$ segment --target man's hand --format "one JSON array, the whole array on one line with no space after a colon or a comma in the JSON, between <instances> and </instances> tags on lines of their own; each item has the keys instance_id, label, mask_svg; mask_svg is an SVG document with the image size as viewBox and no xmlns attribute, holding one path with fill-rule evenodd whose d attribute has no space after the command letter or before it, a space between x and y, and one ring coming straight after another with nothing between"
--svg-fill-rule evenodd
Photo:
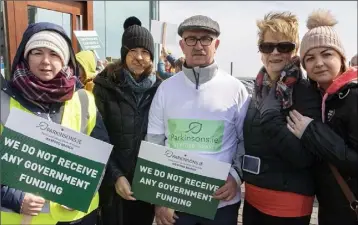
<instances>
[{"instance_id":1,"label":"man's hand","mask_svg":"<svg viewBox=\"0 0 358 225\"><path fill-rule=\"evenodd\" d=\"M137 200L133 197L132 196L133 192L131 192L131 187L127 179L123 176L122 176L118 178L115 184L115 188L117 193L118 194L123 198L127 200L131 200L133 201Z\"/></svg>"},{"instance_id":2,"label":"man's hand","mask_svg":"<svg viewBox=\"0 0 358 225\"><path fill-rule=\"evenodd\" d=\"M30 193L26 193L24 197L20 211L21 214L33 216L37 216L41 211L44 205L45 201L45 199L39 196L36 196Z\"/></svg>"},{"instance_id":3,"label":"man's hand","mask_svg":"<svg viewBox=\"0 0 358 225\"><path fill-rule=\"evenodd\" d=\"M231 200L235 197L238 191L238 186L236 180L229 174L225 184L215 192L213 197L218 200L230 201Z\"/></svg>"},{"instance_id":4,"label":"man's hand","mask_svg":"<svg viewBox=\"0 0 358 225\"><path fill-rule=\"evenodd\" d=\"M155 206L155 216L156 224L159 225L172 225L175 223L175 219L178 219L178 217L175 213L174 210L166 207L160 206Z\"/></svg>"},{"instance_id":5,"label":"man's hand","mask_svg":"<svg viewBox=\"0 0 358 225\"><path fill-rule=\"evenodd\" d=\"M301 139L302 136L309 123L313 121L313 119L302 115L297 111L295 110L293 110L289 112L289 117L286 118L288 123L287 124L288 129L298 138Z\"/></svg>"}]
</instances>

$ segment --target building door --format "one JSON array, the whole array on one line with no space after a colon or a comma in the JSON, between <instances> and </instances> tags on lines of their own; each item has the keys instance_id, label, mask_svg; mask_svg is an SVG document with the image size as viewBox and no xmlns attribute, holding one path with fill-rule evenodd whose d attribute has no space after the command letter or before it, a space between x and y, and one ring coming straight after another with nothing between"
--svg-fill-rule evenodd
<instances>
[{"instance_id":1,"label":"building door","mask_svg":"<svg viewBox=\"0 0 358 225\"><path fill-rule=\"evenodd\" d=\"M4 2L5 16L5 23L9 62L10 61L11 63L15 56L17 48L21 41L23 33L27 29L28 24L36 22L51 22L62 26L72 41L72 45L76 53L79 49L79 46L73 31L76 30L93 30L93 1L23 1L9 0Z\"/></svg>"}]
</instances>

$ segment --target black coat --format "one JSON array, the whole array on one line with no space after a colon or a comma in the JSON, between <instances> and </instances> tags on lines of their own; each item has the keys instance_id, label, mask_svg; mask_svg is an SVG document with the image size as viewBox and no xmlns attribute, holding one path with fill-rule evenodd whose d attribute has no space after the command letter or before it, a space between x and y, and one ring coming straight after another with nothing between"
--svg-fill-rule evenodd
<instances>
[{"instance_id":1,"label":"black coat","mask_svg":"<svg viewBox=\"0 0 358 225\"><path fill-rule=\"evenodd\" d=\"M149 109L153 98L160 82L158 81L150 88L146 91L138 102L130 86L125 81L124 75L118 71L110 73L107 67L94 80L95 85L93 91L96 100L96 104L102 116L109 135L110 141L114 147L108 165L106 175L104 181L109 184L114 184L117 179L121 176L125 176L131 184L141 141L144 140L147 130Z\"/></svg>"},{"instance_id":2,"label":"black coat","mask_svg":"<svg viewBox=\"0 0 358 225\"><path fill-rule=\"evenodd\" d=\"M326 121L324 125L321 121L314 121L309 124L301 138L302 144L308 148L323 160L317 164L315 172L316 190L316 195L319 202L319 220L321 225L332 225L336 224L353 225L358 224L356 215L350 208L348 202L335 179L327 163L328 161L335 166L346 181L357 198L358 194L358 96L358 83L349 83L344 86L337 92L329 96L326 101L325 117Z\"/></svg>"},{"instance_id":3,"label":"black coat","mask_svg":"<svg viewBox=\"0 0 358 225\"><path fill-rule=\"evenodd\" d=\"M288 130L286 118L290 110L295 109L304 115L310 116L312 118L320 119L320 95L309 85L308 81L302 79L297 82L293 88L293 106L289 109L278 111L271 111L260 117L260 113L256 107L253 99L250 105L245 119L244 126L245 154L255 156L261 159L260 173L256 175L244 171L244 180L250 184L260 187L273 190L289 192L310 196L314 196L314 182L311 169L315 161L314 155L309 151L303 148L299 139Z\"/></svg>"}]
</instances>

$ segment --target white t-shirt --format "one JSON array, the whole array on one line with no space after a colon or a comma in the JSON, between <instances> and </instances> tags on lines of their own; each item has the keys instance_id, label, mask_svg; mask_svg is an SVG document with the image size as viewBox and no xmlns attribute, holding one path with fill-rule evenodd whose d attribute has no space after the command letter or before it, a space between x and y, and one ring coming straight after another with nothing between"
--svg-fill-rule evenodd
<instances>
[{"instance_id":1,"label":"white t-shirt","mask_svg":"<svg viewBox=\"0 0 358 225\"><path fill-rule=\"evenodd\" d=\"M200 156L213 158L220 161L226 162L231 164L237 155L237 150L242 157L244 155L243 138L243 124L249 102L249 96L245 87L239 80L224 72L219 69L216 74L212 79L196 88L195 84L188 79L182 71L166 80L159 86L151 106L149 114L148 134L165 134L165 145L171 148L186 151L195 152ZM226 202L221 201L219 207L233 204L240 201L240 190L237 195L233 200Z\"/></svg>"}]
</instances>

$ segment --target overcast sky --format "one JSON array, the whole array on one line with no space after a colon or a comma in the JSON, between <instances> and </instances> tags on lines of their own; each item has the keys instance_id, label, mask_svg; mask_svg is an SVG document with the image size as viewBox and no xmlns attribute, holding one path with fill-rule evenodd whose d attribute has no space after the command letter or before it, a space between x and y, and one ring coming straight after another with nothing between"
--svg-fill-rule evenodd
<instances>
[{"instance_id":1,"label":"overcast sky","mask_svg":"<svg viewBox=\"0 0 358 225\"><path fill-rule=\"evenodd\" d=\"M221 42L216 56L216 60L221 68L230 73L230 62L233 61L233 72L234 76L243 77L255 77L262 64L257 48L257 33L256 20L263 18L265 14L271 11L283 11L287 10L292 12L298 16L300 25L300 39L307 30L306 25L306 21L309 14L315 9L321 8L330 10L339 22L335 27L345 48L349 61L353 55L357 53L357 1L298 1L294 2L288 1L268 1L264 2L258 1L232 1L228 2L208 1L160 1L160 20L178 25L186 18L199 14L209 16L220 24L221 34L219 38ZM182 54L178 44L171 46L167 46L177 57Z\"/></svg>"}]
</instances>

